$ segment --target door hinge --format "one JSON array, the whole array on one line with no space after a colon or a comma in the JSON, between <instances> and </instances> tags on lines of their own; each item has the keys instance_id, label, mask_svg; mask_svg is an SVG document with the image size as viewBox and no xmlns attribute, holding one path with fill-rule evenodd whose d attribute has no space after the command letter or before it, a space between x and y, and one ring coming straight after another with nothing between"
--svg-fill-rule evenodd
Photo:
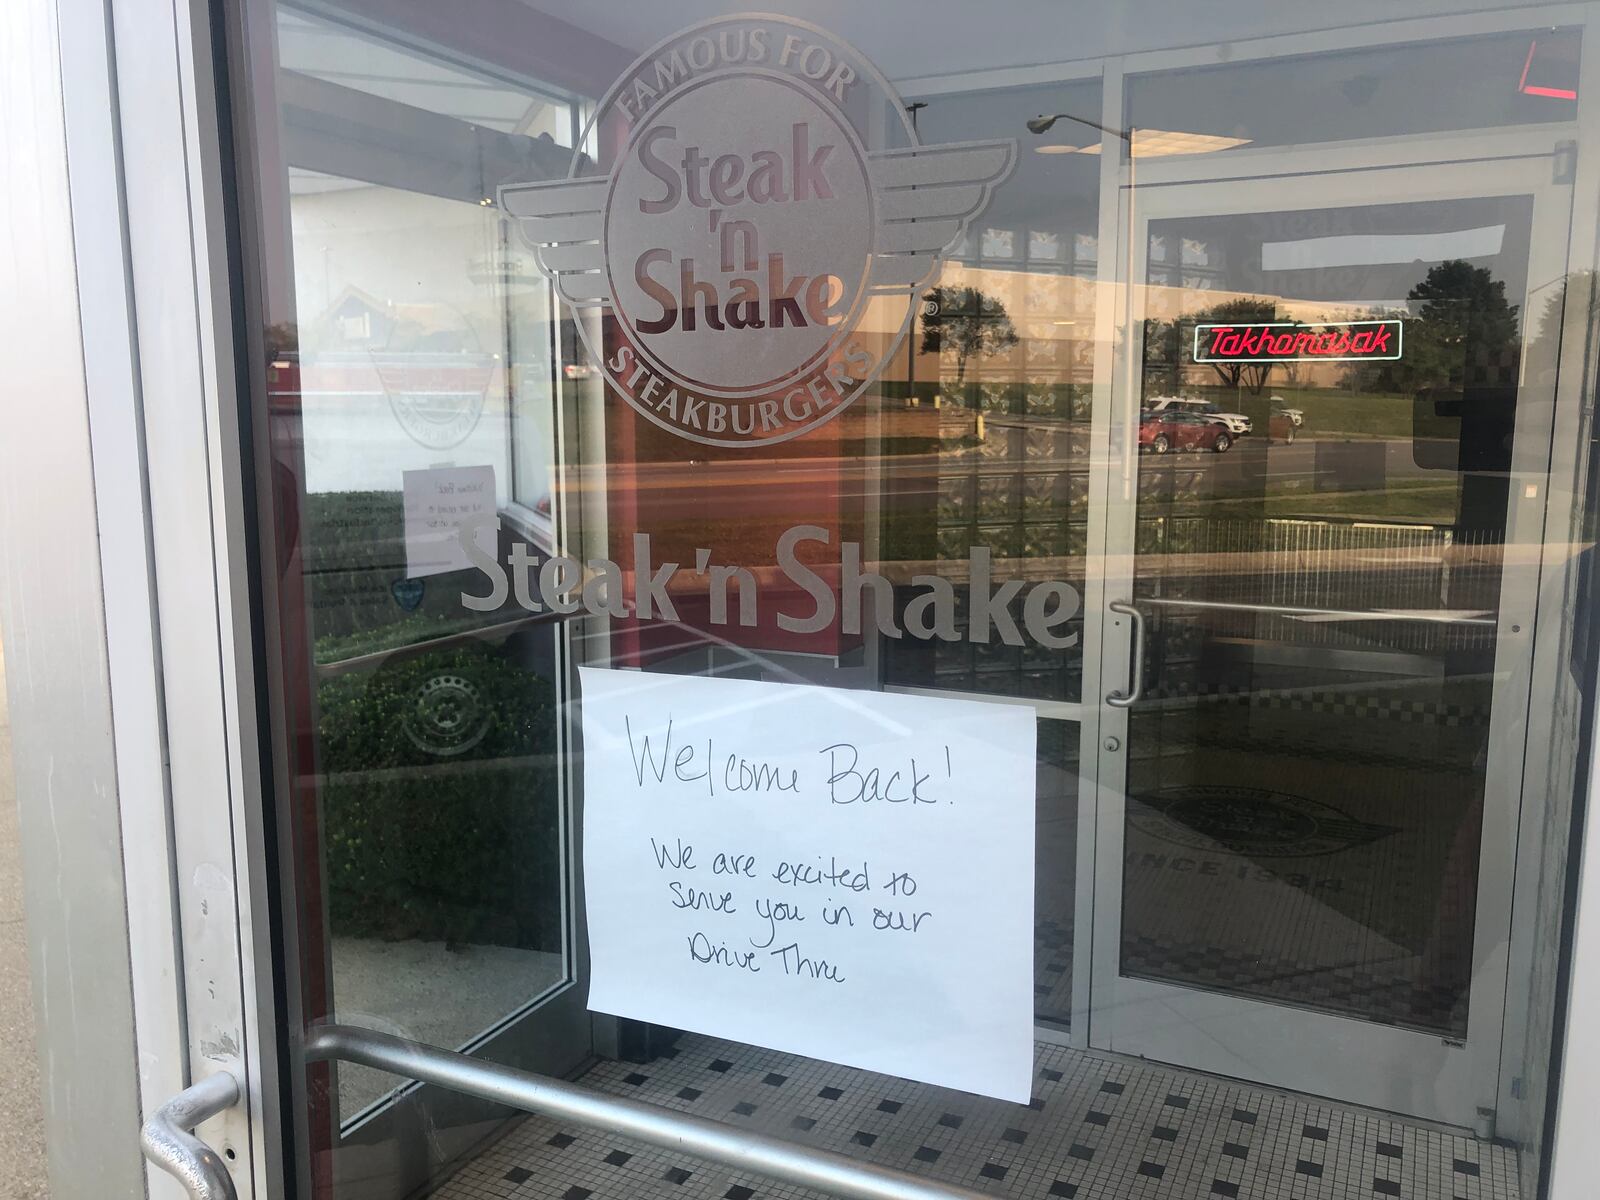
<instances>
[{"instance_id":1,"label":"door hinge","mask_svg":"<svg viewBox=\"0 0 1600 1200\"><path fill-rule=\"evenodd\" d=\"M1570 185L1575 181L1577 154L1577 143L1573 140L1562 140L1557 143L1552 154L1552 183Z\"/></svg>"}]
</instances>

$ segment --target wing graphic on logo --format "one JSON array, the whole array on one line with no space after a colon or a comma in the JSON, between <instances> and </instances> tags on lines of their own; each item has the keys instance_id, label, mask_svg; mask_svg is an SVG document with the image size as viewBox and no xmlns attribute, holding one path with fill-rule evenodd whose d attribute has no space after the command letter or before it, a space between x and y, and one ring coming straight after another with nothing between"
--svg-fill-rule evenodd
<instances>
[{"instance_id":1,"label":"wing graphic on logo","mask_svg":"<svg viewBox=\"0 0 1600 1200\"><path fill-rule=\"evenodd\" d=\"M876 293L909 291L921 287L934 275L940 256L959 239L974 216L985 208L995 187L1008 176L1015 162L1015 141L992 141L923 146L868 154L869 170L878 201L879 221L869 288ZM535 250L541 270L552 279L561 298L574 307L610 304L603 244L604 210L610 179L604 176L502 186L498 192L501 210L517 220L524 240Z\"/></svg>"},{"instance_id":2,"label":"wing graphic on logo","mask_svg":"<svg viewBox=\"0 0 1600 1200\"><path fill-rule=\"evenodd\" d=\"M605 203L611 177L605 176L501 186L498 199L502 211L517 219L523 239L534 248L541 270L552 280L561 298L574 307L610 303L602 241Z\"/></svg>"},{"instance_id":3,"label":"wing graphic on logo","mask_svg":"<svg viewBox=\"0 0 1600 1200\"><path fill-rule=\"evenodd\" d=\"M953 143L869 153L869 169L878 201L879 218L874 261L869 281L870 290L880 293L920 289L932 276L942 255L959 239L974 216L985 208L995 187L1008 176L1015 162L1016 143L1008 141Z\"/></svg>"}]
</instances>

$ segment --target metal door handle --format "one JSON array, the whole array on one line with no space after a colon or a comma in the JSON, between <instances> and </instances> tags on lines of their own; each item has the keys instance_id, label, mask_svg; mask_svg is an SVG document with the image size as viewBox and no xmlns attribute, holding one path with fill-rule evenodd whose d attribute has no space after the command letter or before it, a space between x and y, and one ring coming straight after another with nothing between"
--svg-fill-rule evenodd
<instances>
[{"instance_id":1,"label":"metal door handle","mask_svg":"<svg viewBox=\"0 0 1600 1200\"><path fill-rule=\"evenodd\" d=\"M1129 616L1132 622L1133 632L1129 690L1125 693L1120 691L1109 693L1106 697L1106 702L1114 707L1125 708L1132 706L1141 698L1143 688L1145 637L1145 619L1141 611L1130 602L1114 601L1108 605L1108 610Z\"/></svg>"},{"instance_id":2,"label":"metal door handle","mask_svg":"<svg viewBox=\"0 0 1600 1200\"><path fill-rule=\"evenodd\" d=\"M164 1104L146 1120L141 1130L141 1148L146 1159L179 1180L193 1200L236 1200L236 1190L221 1156L190 1132L198 1125L234 1106L241 1099L241 1089L235 1076L227 1071L221 1071L195 1083Z\"/></svg>"},{"instance_id":3,"label":"metal door handle","mask_svg":"<svg viewBox=\"0 0 1600 1200\"><path fill-rule=\"evenodd\" d=\"M350 1062L497 1103L699 1157L848 1200L991 1200L983 1193L872 1164L636 1100L610 1096L596 1090L362 1028L329 1024L309 1030L305 1045L306 1060Z\"/></svg>"},{"instance_id":4,"label":"metal door handle","mask_svg":"<svg viewBox=\"0 0 1600 1200\"><path fill-rule=\"evenodd\" d=\"M1444 610L1430 611L1369 609L1363 610L1237 602L1225 602L1157 597L1141 597L1139 603L1154 607L1283 616L1322 617L1349 620L1374 620L1496 628L1499 622L1495 616L1472 616L1459 611Z\"/></svg>"}]
</instances>

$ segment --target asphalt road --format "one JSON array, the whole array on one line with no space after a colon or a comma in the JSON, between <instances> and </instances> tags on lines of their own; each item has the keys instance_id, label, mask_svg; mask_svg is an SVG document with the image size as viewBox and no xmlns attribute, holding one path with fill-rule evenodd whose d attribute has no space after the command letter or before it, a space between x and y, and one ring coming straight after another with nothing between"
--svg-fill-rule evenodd
<instances>
[{"instance_id":1,"label":"asphalt road","mask_svg":"<svg viewBox=\"0 0 1600 1200\"><path fill-rule=\"evenodd\" d=\"M654 521L704 518L709 513L739 519L791 516L811 510L819 496L832 495L848 510L891 486L902 506L934 503L942 474L1026 468L1030 472L1089 469L1089 459L988 460L974 451L963 457L910 453L876 461L860 457L834 457L725 460L708 463L685 459L634 464L625 475L609 470L575 470L567 478L569 502L581 490L611 497L637 488ZM1452 473L1417 465L1410 439L1349 441L1304 436L1292 444L1266 444L1255 438L1242 439L1229 453L1176 453L1162 457L1142 453L1136 460L1139 470L1200 470L1238 478L1238 495L1259 495L1262 481L1241 474L1247 461L1262 463L1269 486L1277 492L1318 481L1326 488L1338 481L1348 490L1382 489L1394 481L1447 481ZM1225 483L1218 496L1230 494Z\"/></svg>"},{"instance_id":2,"label":"asphalt road","mask_svg":"<svg viewBox=\"0 0 1600 1200\"><path fill-rule=\"evenodd\" d=\"M33 1200L47 1196L44 1138L22 903L22 886L17 814L12 770L3 656L0 652L0 1196L8 1200Z\"/></svg>"}]
</instances>

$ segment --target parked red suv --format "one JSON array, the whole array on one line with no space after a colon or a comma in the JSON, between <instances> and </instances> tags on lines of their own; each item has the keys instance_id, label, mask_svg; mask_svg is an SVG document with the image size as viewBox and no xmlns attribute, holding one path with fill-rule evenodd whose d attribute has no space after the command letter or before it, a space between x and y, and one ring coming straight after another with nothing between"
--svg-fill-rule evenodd
<instances>
[{"instance_id":1,"label":"parked red suv","mask_svg":"<svg viewBox=\"0 0 1600 1200\"><path fill-rule=\"evenodd\" d=\"M1213 418L1182 412L1164 411L1157 413L1145 413L1141 419L1139 437L1140 448L1158 454L1165 454L1177 450L1208 450L1224 454L1234 443L1233 436L1224 424Z\"/></svg>"}]
</instances>

